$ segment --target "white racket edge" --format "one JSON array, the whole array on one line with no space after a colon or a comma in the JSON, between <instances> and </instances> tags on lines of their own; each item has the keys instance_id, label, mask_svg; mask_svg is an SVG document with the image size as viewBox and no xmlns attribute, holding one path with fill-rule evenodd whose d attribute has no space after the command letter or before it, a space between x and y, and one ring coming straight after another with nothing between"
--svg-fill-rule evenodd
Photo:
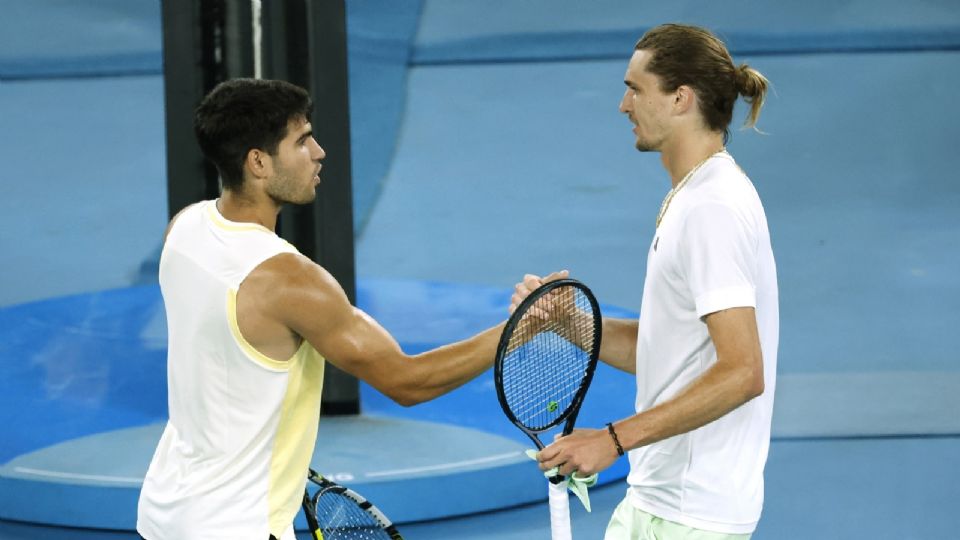
<instances>
[{"instance_id":1,"label":"white racket edge","mask_svg":"<svg viewBox=\"0 0 960 540\"><path fill-rule=\"evenodd\" d=\"M572 540L569 506L568 490L565 482L558 484L548 482L549 489L548 493L549 497L549 504L551 519L551 540Z\"/></svg>"}]
</instances>

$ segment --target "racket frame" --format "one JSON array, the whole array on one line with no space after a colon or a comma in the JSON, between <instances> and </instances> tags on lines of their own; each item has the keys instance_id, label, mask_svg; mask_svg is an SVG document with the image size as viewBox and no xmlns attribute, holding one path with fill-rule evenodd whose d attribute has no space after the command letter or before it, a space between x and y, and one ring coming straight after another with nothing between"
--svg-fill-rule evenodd
<instances>
[{"instance_id":1,"label":"racket frame","mask_svg":"<svg viewBox=\"0 0 960 540\"><path fill-rule=\"evenodd\" d=\"M311 497L305 486L302 505L310 532L316 540L323 540L324 536L315 511L317 502L321 496L327 493L333 493L341 495L349 499L365 512L373 518L392 540L403 540L402 536L389 518L371 502L353 490L326 478L309 467L307 479L318 486L317 492Z\"/></svg>"},{"instance_id":2,"label":"racket frame","mask_svg":"<svg viewBox=\"0 0 960 540\"><path fill-rule=\"evenodd\" d=\"M563 436L571 433L584 399L593 377L599 357L602 335L602 317L598 302L588 287L575 279L561 279L542 285L529 294L520 304L508 320L501 335L496 354L494 371L497 396L502 409L509 420L532 440L539 450L545 448L538 436L564 422ZM564 286L571 286L583 293L589 303L593 318L593 341L584 375L581 379L580 384L569 405L554 421L539 429L531 429L518 420L509 407L503 388L503 362L508 352L511 339L516 328L530 307L546 294ZM549 478L548 498L551 520L551 540L570 540L572 536L569 511L569 504L566 485L561 485L564 479L560 474Z\"/></svg>"},{"instance_id":3,"label":"racket frame","mask_svg":"<svg viewBox=\"0 0 960 540\"><path fill-rule=\"evenodd\" d=\"M590 289L578 280L567 278L549 282L538 287L523 300L507 321L499 341L494 366L495 386L499 403L502 409L510 421L530 438L536 445L539 451L546 447L537 436L565 422L562 434L567 435L571 433L582 404L593 377L598 361L602 335L602 317L598 302ZM552 422L540 429L531 429L518 420L509 407L503 388L503 362L507 354L510 341L516 328L529 308L542 297L561 287L571 286L581 291L587 300L593 313L594 339L585 373L575 394L567 408Z\"/></svg>"}]
</instances>

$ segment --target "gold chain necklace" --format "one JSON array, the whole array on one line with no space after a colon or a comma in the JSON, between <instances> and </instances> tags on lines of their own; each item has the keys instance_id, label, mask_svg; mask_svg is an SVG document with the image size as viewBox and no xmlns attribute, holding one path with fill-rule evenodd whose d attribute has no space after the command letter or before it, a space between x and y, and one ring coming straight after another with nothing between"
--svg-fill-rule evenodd
<instances>
[{"instance_id":1,"label":"gold chain necklace","mask_svg":"<svg viewBox=\"0 0 960 540\"><path fill-rule=\"evenodd\" d=\"M655 227L658 228L674 196L708 160L717 155L726 152L725 146L718 151L706 157L692 168L676 186L671 189L665 197L662 203L656 219L656 223Z\"/></svg>"}]
</instances>

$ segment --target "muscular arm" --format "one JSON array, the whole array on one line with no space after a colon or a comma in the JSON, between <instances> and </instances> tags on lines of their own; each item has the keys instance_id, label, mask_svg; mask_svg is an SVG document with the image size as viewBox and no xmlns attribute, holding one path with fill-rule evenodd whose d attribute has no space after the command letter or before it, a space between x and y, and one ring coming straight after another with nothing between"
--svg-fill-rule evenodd
<instances>
[{"instance_id":1,"label":"muscular arm","mask_svg":"<svg viewBox=\"0 0 960 540\"><path fill-rule=\"evenodd\" d=\"M391 335L370 316L350 304L343 290L331 275L318 265L299 255L286 254L272 258L258 267L259 281L272 284L264 294L263 309L265 313L308 341L326 359L343 370L365 381L398 403L407 406L431 399L457 388L483 372L492 365L502 325L487 330L469 339L413 356L405 354Z\"/></svg>"},{"instance_id":2,"label":"muscular arm","mask_svg":"<svg viewBox=\"0 0 960 540\"><path fill-rule=\"evenodd\" d=\"M764 388L763 365L754 308L734 308L710 314L706 318L708 330L716 348L718 357L716 364L673 398L651 409L615 423L614 427L625 450L641 447L700 427L721 417L762 393ZM617 457L612 440L606 430L581 430L559 440L540 452L540 467L545 470L563 463L560 474L568 474L575 469L582 474L589 474L608 468Z\"/></svg>"}]
</instances>

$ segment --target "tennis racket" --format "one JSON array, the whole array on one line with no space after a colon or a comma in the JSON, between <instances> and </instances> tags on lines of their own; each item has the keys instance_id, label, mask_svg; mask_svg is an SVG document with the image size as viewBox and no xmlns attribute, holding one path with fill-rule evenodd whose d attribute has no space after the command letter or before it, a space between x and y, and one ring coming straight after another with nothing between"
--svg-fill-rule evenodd
<instances>
[{"instance_id":1,"label":"tennis racket","mask_svg":"<svg viewBox=\"0 0 960 540\"><path fill-rule=\"evenodd\" d=\"M313 540L402 540L402 537L390 520L373 504L352 490L336 483L309 469L308 480L318 486L316 493L311 497L308 489L305 489L302 506Z\"/></svg>"},{"instance_id":2,"label":"tennis racket","mask_svg":"<svg viewBox=\"0 0 960 540\"><path fill-rule=\"evenodd\" d=\"M599 306L591 291L580 282L571 278L545 283L524 299L508 320L498 344L494 373L498 400L508 419L529 437L540 451L545 446L537 436L563 423L563 436L571 433L585 395L594 374L601 344L602 324ZM568 495L561 475L549 479L549 504L551 515L551 532L553 540L567 540L571 538Z\"/></svg>"}]
</instances>

